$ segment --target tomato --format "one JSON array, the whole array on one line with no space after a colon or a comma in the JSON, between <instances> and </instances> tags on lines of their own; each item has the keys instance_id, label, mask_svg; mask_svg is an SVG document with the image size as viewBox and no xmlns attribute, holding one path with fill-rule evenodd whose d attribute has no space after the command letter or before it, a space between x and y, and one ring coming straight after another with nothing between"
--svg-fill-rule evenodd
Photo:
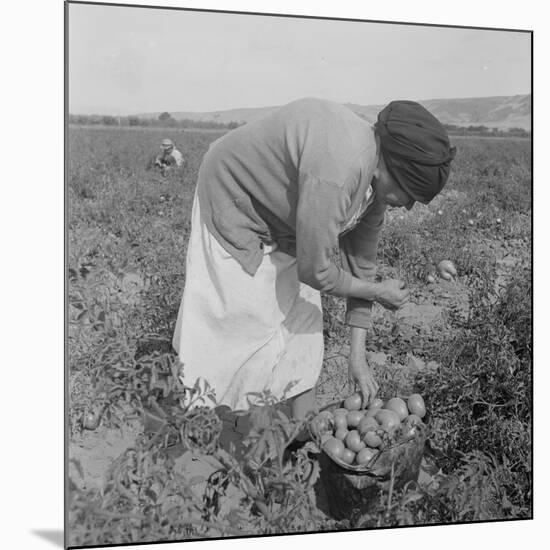
<instances>
[{"instance_id":1,"label":"tomato","mask_svg":"<svg viewBox=\"0 0 550 550\"><path fill-rule=\"evenodd\" d=\"M348 464L352 464L354 462L356 454L354 452L349 449L345 448L341 456L341 460Z\"/></svg>"},{"instance_id":2,"label":"tomato","mask_svg":"<svg viewBox=\"0 0 550 550\"><path fill-rule=\"evenodd\" d=\"M345 443L348 449L349 449L356 453L365 447L365 443L361 440L359 432L356 430L351 430L347 435L345 439Z\"/></svg>"},{"instance_id":3,"label":"tomato","mask_svg":"<svg viewBox=\"0 0 550 550\"><path fill-rule=\"evenodd\" d=\"M362 405L362 398L361 394L356 392L344 400L344 407L349 411L356 410L360 410Z\"/></svg>"},{"instance_id":4,"label":"tomato","mask_svg":"<svg viewBox=\"0 0 550 550\"><path fill-rule=\"evenodd\" d=\"M376 413L380 410L381 410L381 407L371 407L366 411L365 416L368 417L375 417Z\"/></svg>"},{"instance_id":5,"label":"tomato","mask_svg":"<svg viewBox=\"0 0 550 550\"><path fill-rule=\"evenodd\" d=\"M332 430L334 426L334 417L330 411L321 411L311 422L311 427L313 432L318 431L320 435L327 432Z\"/></svg>"},{"instance_id":6,"label":"tomato","mask_svg":"<svg viewBox=\"0 0 550 550\"><path fill-rule=\"evenodd\" d=\"M384 408L388 410L394 411L398 416L400 421L407 417L409 413L406 402L399 398L395 397L395 398L390 399Z\"/></svg>"},{"instance_id":7,"label":"tomato","mask_svg":"<svg viewBox=\"0 0 550 550\"><path fill-rule=\"evenodd\" d=\"M356 457L355 460L358 465L364 465L370 462L378 453L376 450L366 447L359 452Z\"/></svg>"},{"instance_id":8,"label":"tomato","mask_svg":"<svg viewBox=\"0 0 550 550\"><path fill-rule=\"evenodd\" d=\"M418 425L422 423L421 417L415 414L410 414L404 419L403 423L410 426L414 426Z\"/></svg>"},{"instance_id":9,"label":"tomato","mask_svg":"<svg viewBox=\"0 0 550 550\"><path fill-rule=\"evenodd\" d=\"M347 417L347 423L348 427L356 427L358 426L360 421L363 417L365 413L362 411L357 410L353 410L348 412Z\"/></svg>"},{"instance_id":10,"label":"tomato","mask_svg":"<svg viewBox=\"0 0 550 550\"><path fill-rule=\"evenodd\" d=\"M326 410L322 410L317 416L317 417L325 419L328 423L332 422L334 418L333 419L333 415L330 411Z\"/></svg>"},{"instance_id":11,"label":"tomato","mask_svg":"<svg viewBox=\"0 0 550 550\"><path fill-rule=\"evenodd\" d=\"M375 429L379 428L379 427L378 423L373 416L371 416L365 415L361 420L358 426L358 430L360 434L364 434L365 433L370 429Z\"/></svg>"},{"instance_id":12,"label":"tomato","mask_svg":"<svg viewBox=\"0 0 550 550\"><path fill-rule=\"evenodd\" d=\"M453 262L449 260L441 260L437 266L437 270L440 276L445 279L449 280L456 276L457 276L457 271L455 266Z\"/></svg>"},{"instance_id":13,"label":"tomato","mask_svg":"<svg viewBox=\"0 0 550 550\"><path fill-rule=\"evenodd\" d=\"M327 424L330 428L333 428L334 424L334 418L330 412L329 414L325 415L322 416L323 420L325 420Z\"/></svg>"},{"instance_id":14,"label":"tomato","mask_svg":"<svg viewBox=\"0 0 550 550\"><path fill-rule=\"evenodd\" d=\"M334 417L334 429L336 430L341 429L345 429L347 430L348 425L347 416L340 414Z\"/></svg>"},{"instance_id":15,"label":"tomato","mask_svg":"<svg viewBox=\"0 0 550 550\"><path fill-rule=\"evenodd\" d=\"M311 422L310 425L310 429L313 436L318 439L324 434L330 431L332 431L332 427L329 423L327 419L320 416L316 416Z\"/></svg>"},{"instance_id":16,"label":"tomato","mask_svg":"<svg viewBox=\"0 0 550 550\"><path fill-rule=\"evenodd\" d=\"M99 424L100 416L98 412L94 412L88 411L90 412L85 413L82 419L82 424L84 429L93 430L97 428Z\"/></svg>"},{"instance_id":17,"label":"tomato","mask_svg":"<svg viewBox=\"0 0 550 550\"><path fill-rule=\"evenodd\" d=\"M343 442L333 437L333 438L327 440L323 445L323 450L328 454L337 458L341 458L343 453L345 449Z\"/></svg>"},{"instance_id":18,"label":"tomato","mask_svg":"<svg viewBox=\"0 0 550 550\"><path fill-rule=\"evenodd\" d=\"M424 401L420 394L413 394L408 398L407 403L408 409L412 415L413 413L423 419L426 413L426 409Z\"/></svg>"},{"instance_id":19,"label":"tomato","mask_svg":"<svg viewBox=\"0 0 550 550\"><path fill-rule=\"evenodd\" d=\"M347 428L338 428L333 436L342 441L344 441L346 437L349 432Z\"/></svg>"},{"instance_id":20,"label":"tomato","mask_svg":"<svg viewBox=\"0 0 550 550\"><path fill-rule=\"evenodd\" d=\"M380 424L383 430L387 432L392 433L395 429L399 427L400 423L400 419L396 412L392 410L388 409L380 409L375 416L375 418Z\"/></svg>"},{"instance_id":21,"label":"tomato","mask_svg":"<svg viewBox=\"0 0 550 550\"><path fill-rule=\"evenodd\" d=\"M369 408L369 409L374 408L381 408L385 405L384 404L383 400L379 398L376 398L370 403Z\"/></svg>"},{"instance_id":22,"label":"tomato","mask_svg":"<svg viewBox=\"0 0 550 550\"><path fill-rule=\"evenodd\" d=\"M382 444L382 440L380 436L374 431L368 431L363 435L363 440L368 447L374 448L378 447Z\"/></svg>"}]
</instances>

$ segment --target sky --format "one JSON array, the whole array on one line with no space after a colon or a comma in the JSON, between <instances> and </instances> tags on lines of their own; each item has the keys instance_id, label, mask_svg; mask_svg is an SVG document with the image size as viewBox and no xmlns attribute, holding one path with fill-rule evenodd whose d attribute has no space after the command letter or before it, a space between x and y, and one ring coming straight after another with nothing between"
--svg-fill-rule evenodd
<instances>
[{"instance_id":1,"label":"sky","mask_svg":"<svg viewBox=\"0 0 550 550\"><path fill-rule=\"evenodd\" d=\"M530 33L359 22L108 6L69 4L68 66L69 112L75 114L102 114L123 115L165 111L214 111L236 108L280 105L301 97L319 97L343 103L383 104L394 99L423 100L441 98L481 97L531 93L531 38Z\"/></svg>"}]
</instances>

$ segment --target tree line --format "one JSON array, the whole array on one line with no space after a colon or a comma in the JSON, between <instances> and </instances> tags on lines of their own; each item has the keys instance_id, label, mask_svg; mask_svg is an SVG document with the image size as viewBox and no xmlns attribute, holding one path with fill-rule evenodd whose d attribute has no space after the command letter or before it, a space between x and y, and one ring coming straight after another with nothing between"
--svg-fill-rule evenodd
<instances>
[{"instance_id":1,"label":"tree line","mask_svg":"<svg viewBox=\"0 0 550 550\"><path fill-rule=\"evenodd\" d=\"M230 130L238 127L242 124L235 121L224 123L213 121L204 121L188 119L175 119L167 112L161 114L158 118L147 117L129 116L95 115L83 115L69 114L68 119L69 124L88 125L123 126L146 127L187 128L209 129Z\"/></svg>"},{"instance_id":2,"label":"tree line","mask_svg":"<svg viewBox=\"0 0 550 550\"><path fill-rule=\"evenodd\" d=\"M529 131L519 127L511 127L507 129L494 128L490 128L483 125L479 125L459 126L451 124L443 124L449 135L459 136L506 137L531 137L531 131Z\"/></svg>"}]
</instances>

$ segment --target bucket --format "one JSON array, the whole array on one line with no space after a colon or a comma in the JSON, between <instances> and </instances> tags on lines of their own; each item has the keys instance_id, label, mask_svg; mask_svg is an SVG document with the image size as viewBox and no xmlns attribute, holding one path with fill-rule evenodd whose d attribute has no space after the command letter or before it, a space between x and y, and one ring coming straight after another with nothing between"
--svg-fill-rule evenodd
<instances>
[{"instance_id":1,"label":"bucket","mask_svg":"<svg viewBox=\"0 0 550 550\"><path fill-rule=\"evenodd\" d=\"M361 515L369 512L375 507L379 493L383 491L388 491L392 485L394 490L400 489L409 482L418 480L421 461L429 430L425 424L421 424L416 427L414 435L402 441L396 443L382 450L366 465L350 465L336 457L330 455L321 448L319 460L320 466L320 480L324 487L326 495L330 514L336 519L348 519L352 521ZM324 408L324 410L333 410L341 404L337 403Z\"/></svg>"}]
</instances>

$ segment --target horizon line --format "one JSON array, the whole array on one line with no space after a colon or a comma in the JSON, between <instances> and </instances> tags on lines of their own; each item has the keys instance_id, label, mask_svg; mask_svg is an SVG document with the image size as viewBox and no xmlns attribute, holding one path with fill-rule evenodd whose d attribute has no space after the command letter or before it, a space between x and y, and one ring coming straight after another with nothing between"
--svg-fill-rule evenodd
<instances>
[{"instance_id":1,"label":"horizon line","mask_svg":"<svg viewBox=\"0 0 550 550\"><path fill-rule=\"evenodd\" d=\"M146 111L134 112L126 114L121 114L105 115L104 113L94 112L88 114L76 112L67 111L69 115L100 116L112 116L116 117L141 116L153 115L164 112L173 113L188 113L192 114L209 113L218 113L237 110L243 110L266 109L277 108L286 104L282 103L277 105L267 105L248 107L235 107L220 109L198 110L178 110L172 109L170 110L162 109L155 111ZM532 96L532 91L527 93L511 94L480 96L452 97L444 98L446 97L423 99L414 100L418 102L464 100L502 98L507 98L523 96ZM330 100L343 105L354 105L364 107L377 107L387 104L390 100L388 102L367 104L355 103L350 101L342 102ZM316 97L314 96L302 96L305 97ZM295 99L303 99L301 97Z\"/></svg>"}]
</instances>

